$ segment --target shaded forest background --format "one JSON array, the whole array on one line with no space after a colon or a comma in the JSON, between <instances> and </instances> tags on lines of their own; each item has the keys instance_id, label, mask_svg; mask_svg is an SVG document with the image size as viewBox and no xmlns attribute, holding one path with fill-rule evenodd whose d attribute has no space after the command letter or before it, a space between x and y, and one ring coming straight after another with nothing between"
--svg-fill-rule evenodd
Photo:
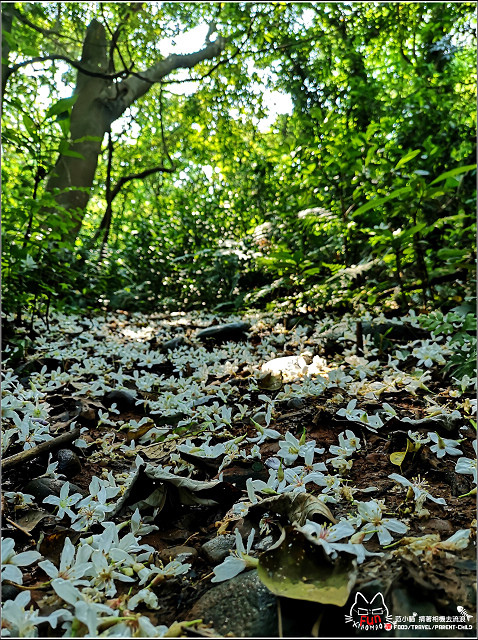
<instances>
[{"instance_id":1,"label":"shaded forest background","mask_svg":"<svg viewBox=\"0 0 478 640\"><path fill-rule=\"evenodd\" d=\"M474 292L475 234L476 48L474 3L45 3L3 3L2 85L3 277L4 317L19 324L51 308L79 312L98 309L143 311L205 308L210 311L233 312L249 307L386 311L470 306ZM196 51L161 54L165 42L187 33L204 24L204 42ZM266 90L290 96L293 108L266 126Z\"/></svg>"}]
</instances>

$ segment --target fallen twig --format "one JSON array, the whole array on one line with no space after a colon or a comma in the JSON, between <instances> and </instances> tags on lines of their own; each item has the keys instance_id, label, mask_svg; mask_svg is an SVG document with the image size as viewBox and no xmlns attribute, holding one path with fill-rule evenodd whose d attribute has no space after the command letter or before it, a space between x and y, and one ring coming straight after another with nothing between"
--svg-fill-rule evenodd
<instances>
[{"instance_id":1,"label":"fallen twig","mask_svg":"<svg viewBox=\"0 0 478 640\"><path fill-rule=\"evenodd\" d=\"M15 467L24 462L26 462L43 454L48 453L55 449L71 442L79 437L80 433L80 428L76 428L69 432L61 435L39 445L6 458L2 461L1 468L4 471Z\"/></svg>"},{"instance_id":2,"label":"fallen twig","mask_svg":"<svg viewBox=\"0 0 478 640\"><path fill-rule=\"evenodd\" d=\"M31 533L28 532L28 531L12 520L10 518L6 517L5 519L7 523L8 523L19 530L30 538L33 537Z\"/></svg>"}]
</instances>

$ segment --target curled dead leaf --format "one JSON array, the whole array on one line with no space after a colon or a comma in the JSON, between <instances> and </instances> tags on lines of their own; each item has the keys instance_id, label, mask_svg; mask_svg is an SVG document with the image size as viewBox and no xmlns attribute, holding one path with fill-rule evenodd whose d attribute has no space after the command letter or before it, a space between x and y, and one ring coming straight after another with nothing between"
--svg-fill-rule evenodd
<instances>
[{"instance_id":1,"label":"curled dead leaf","mask_svg":"<svg viewBox=\"0 0 478 640\"><path fill-rule=\"evenodd\" d=\"M337 522L330 510L322 500L308 493L284 493L279 495L264 499L250 507L247 516L250 520L260 520L263 514L267 512L287 517L290 524L304 525L307 520L318 522L328 521L335 524Z\"/></svg>"}]
</instances>

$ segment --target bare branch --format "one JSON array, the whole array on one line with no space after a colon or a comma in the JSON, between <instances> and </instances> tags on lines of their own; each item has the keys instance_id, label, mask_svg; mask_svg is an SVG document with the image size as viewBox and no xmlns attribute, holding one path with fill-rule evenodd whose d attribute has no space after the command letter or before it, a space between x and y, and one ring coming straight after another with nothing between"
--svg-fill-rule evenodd
<instances>
[{"instance_id":1,"label":"bare branch","mask_svg":"<svg viewBox=\"0 0 478 640\"><path fill-rule=\"evenodd\" d=\"M152 85L159 82L166 76L176 69L189 69L203 61L212 59L219 55L231 38L218 37L214 42L210 43L204 48L196 52L189 54L172 54L151 67L145 71L141 75L135 74L120 83L123 95L122 99L125 109L150 89Z\"/></svg>"},{"instance_id":2,"label":"bare branch","mask_svg":"<svg viewBox=\"0 0 478 640\"><path fill-rule=\"evenodd\" d=\"M111 193L111 200L113 200L120 191L123 186L129 181L137 179L141 179L158 172L171 173L175 172L175 167L164 167L163 164L149 169L146 169L140 172L121 177L118 181Z\"/></svg>"},{"instance_id":3,"label":"bare branch","mask_svg":"<svg viewBox=\"0 0 478 640\"><path fill-rule=\"evenodd\" d=\"M41 444L16 454L3 459L1 466L2 471L5 471L37 457L43 454L51 452L51 451L75 440L80 436L80 428L76 428L71 431L54 438Z\"/></svg>"},{"instance_id":4,"label":"bare branch","mask_svg":"<svg viewBox=\"0 0 478 640\"><path fill-rule=\"evenodd\" d=\"M132 71L126 69L120 72L113 74L108 74L89 70L76 61L66 56L58 54L53 55L35 57L21 62L14 65L8 69L8 74L7 78L19 69L34 63L40 62L60 60L66 62L82 73L89 76L110 80L114 80L119 78L123 78L129 75Z\"/></svg>"}]
</instances>

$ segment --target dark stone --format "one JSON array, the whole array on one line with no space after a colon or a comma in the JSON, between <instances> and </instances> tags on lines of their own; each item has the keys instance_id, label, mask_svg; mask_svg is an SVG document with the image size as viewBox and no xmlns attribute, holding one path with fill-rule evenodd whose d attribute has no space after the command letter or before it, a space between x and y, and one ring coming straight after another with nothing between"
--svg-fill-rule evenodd
<instances>
[{"instance_id":1,"label":"dark stone","mask_svg":"<svg viewBox=\"0 0 478 640\"><path fill-rule=\"evenodd\" d=\"M59 496L62 487L65 483L65 481L51 478L37 478L30 481L23 489L23 493L25 493L33 495L39 505L41 504L45 498L51 495ZM86 496L86 492L82 489L71 482L70 487L69 495L75 493L79 493L83 496Z\"/></svg>"},{"instance_id":2,"label":"dark stone","mask_svg":"<svg viewBox=\"0 0 478 640\"><path fill-rule=\"evenodd\" d=\"M11 600L15 599L18 594L20 593L20 589L16 587L13 585L7 584L3 584L1 588L1 601Z\"/></svg>"},{"instance_id":3,"label":"dark stone","mask_svg":"<svg viewBox=\"0 0 478 640\"><path fill-rule=\"evenodd\" d=\"M456 417L450 414L441 414L436 416L430 416L420 419L401 419L401 425L412 425L409 427L413 430L427 428L431 431L437 431L441 428L448 432L457 431L464 418Z\"/></svg>"},{"instance_id":4,"label":"dark stone","mask_svg":"<svg viewBox=\"0 0 478 640\"><path fill-rule=\"evenodd\" d=\"M266 426L266 413L262 411L261 411L254 414L251 419L251 423L253 421L259 424L259 425Z\"/></svg>"},{"instance_id":5,"label":"dark stone","mask_svg":"<svg viewBox=\"0 0 478 640\"><path fill-rule=\"evenodd\" d=\"M425 533L439 533L443 539L452 535L454 532L454 528L450 521L439 518L430 518L427 520L421 522L420 529Z\"/></svg>"},{"instance_id":6,"label":"dark stone","mask_svg":"<svg viewBox=\"0 0 478 640\"><path fill-rule=\"evenodd\" d=\"M310 335L313 331L316 321L315 319L307 316L288 316L285 321L285 325L288 330L292 330L298 327L303 327L307 328L307 335Z\"/></svg>"},{"instance_id":7,"label":"dark stone","mask_svg":"<svg viewBox=\"0 0 478 640\"><path fill-rule=\"evenodd\" d=\"M414 613L418 614L416 620L418 621L420 616L438 616L439 613L434 603L430 602L429 598L418 593L412 593L410 589L394 587L391 592L391 608L394 616L399 616L404 617L412 615ZM430 632L425 629L413 629L413 637L430 637ZM404 630L397 629L395 633L395 637L410 637L410 632L408 629ZM449 636L449 632L442 633L437 632L433 635L442 636Z\"/></svg>"},{"instance_id":8,"label":"dark stone","mask_svg":"<svg viewBox=\"0 0 478 640\"><path fill-rule=\"evenodd\" d=\"M254 549L259 552L263 552L267 550L275 541L273 537L269 535L264 538L254 545Z\"/></svg>"},{"instance_id":9,"label":"dark stone","mask_svg":"<svg viewBox=\"0 0 478 640\"><path fill-rule=\"evenodd\" d=\"M81 472L82 468L81 463L78 456L74 452L69 449L59 449L56 455L56 458L58 462L57 473L64 475L68 479L72 478Z\"/></svg>"},{"instance_id":10,"label":"dark stone","mask_svg":"<svg viewBox=\"0 0 478 640\"><path fill-rule=\"evenodd\" d=\"M246 322L233 322L235 323L221 324L209 327L208 327L199 331L195 336L197 339L202 341L210 339L217 341L239 340L246 337L245 332L250 328L250 324Z\"/></svg>"},{"instance_id":11,"label":"dark stone","mask_svg":"<svg viewBox=\"0 0 478 640\"><path fill-rule=\"evenodd\" d=\"M168 564L170 561L177 560L183 563L188 563L192 564L197 557L198 553L194 547L180 545L164 549L159 552L159 558L164 564Z\"/></svg>"},{"instance_id":12,"label":"dark stone","mask_svg":"<svg viewBox=\"0 0 478 640\"><path fill-rule=\"evenodd\" d=\"M185 339L182 335L178 337L174 338L166 342L161 345L161 351L164 352L173 350L185 344Z\"/></svg>"},{"instance_id":13,"label":"dark stone","mask_svg":"<svg viewBox=\"0 0 478 640\"><path fill-rule=\"evenodd\" d=\"M121 412L131 410L135 408L136 400L135 396L131 392L124 390L114 390L107 393L103 400L104 407L110 408L114 404L116 404L116 408Z\"/></svg>"},{"instance_id":14,"label":"dark stone","mask_svg":"<svg viewBox=\"0 0 478 640\"><path fill-rule=\"evenodd\" d=\"M230 550L235 549L236 543L235 535L229 534L221 535L214 538L202 545L201 550L208 560L215 565L220 564L229 554Z\"/></svg>"},{"instance_id":15,"label":"dark stone","mask_svg":"<svg viewBox=\"0 0 478 640\"><path fill-rule=\"evenodd\" d=\"M267 482L269 475L266 469L262 465L259 469L248 461L237 460L235 465L224 468L222 472L224 482L233 484L238 489L245 489L247 485L247 481L250 477L253 480L261 480Z\"/></svg>"},{"instance_id":16,"label":"dark stone","mask_svg":"<svg viewBox=\"0 0 478 640\"><path fill-rule=\"evenodd\" d=\"M306 405L305 401L303 398L296 397L289 399L286 404L287 409L300 409Z\"/></svg>"},{"instance_id":17,"label":"dark stone","mask_svg":"<svg viewBox=\"0 0 478 640\"><path fill-rule=\"evenodd\" d=\"M276 598L259 579L256 571L252 570L241 574L212 588L197 601L190 611L187 617L191 620L201 618L206 624L212 623L215 632L221 635L228 635L234 637L277 637L278 623Z\"/></svg>"}]
</instances>

